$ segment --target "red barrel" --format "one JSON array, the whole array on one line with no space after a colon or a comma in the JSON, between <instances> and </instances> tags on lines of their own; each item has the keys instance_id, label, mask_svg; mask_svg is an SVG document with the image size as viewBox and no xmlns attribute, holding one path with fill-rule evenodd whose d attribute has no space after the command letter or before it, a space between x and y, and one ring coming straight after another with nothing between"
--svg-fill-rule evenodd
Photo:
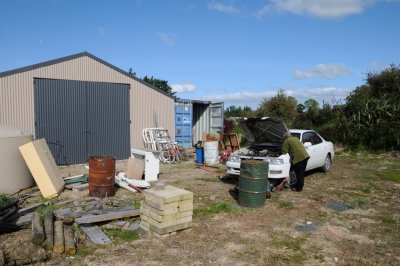
<instances>
[{"instance_id":1,"label":"red barrel","mask_svg":"<svg viewBox=\"0 0 400 266\"><path fill-rule=\"evenodd\" d=\"M114 157L110 156L94 156L90 157L89 164L89 195L96 197L109 197L115 195L115 185L114 187L115 179L115 161Z\"/></svg>"}]
</instances>

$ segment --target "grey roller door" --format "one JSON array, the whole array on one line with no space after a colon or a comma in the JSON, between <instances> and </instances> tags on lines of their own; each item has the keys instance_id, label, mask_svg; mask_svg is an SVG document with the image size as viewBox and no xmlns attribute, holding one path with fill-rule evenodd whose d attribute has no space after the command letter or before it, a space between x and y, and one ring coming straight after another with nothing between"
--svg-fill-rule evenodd
<instances>
[{"instance_id":1,"label":"grey roller door","mask_svg":"<svg viewBox=\"0 0 400 266\"><path fill-rule=\"evenodd\" d=\"M89 156L98 155L111 155L119 159L127 159L130 154L130 140L129 127L130 123L129 108L129 85L124 84L104 83L95 83L91 82L87 84L87 93L89 96L87 100L87 110L88 154Z\"/></svg>"},{"instance_id":2,"label":"grey roller door","mask_svg":"<svg viewBox=\"0 0 400 266\"><path fill-rule=\"evenodd\" d=\"M35 107L35 128L36 138L45 138L54 157L58 164L74 164L86 162L89 157L95 155L111 155L118 159L127 159L130 154L130 144L129 95L129 85L123 84L92 82L66 80L34 79Z\"/></svg>"}]
</instances>

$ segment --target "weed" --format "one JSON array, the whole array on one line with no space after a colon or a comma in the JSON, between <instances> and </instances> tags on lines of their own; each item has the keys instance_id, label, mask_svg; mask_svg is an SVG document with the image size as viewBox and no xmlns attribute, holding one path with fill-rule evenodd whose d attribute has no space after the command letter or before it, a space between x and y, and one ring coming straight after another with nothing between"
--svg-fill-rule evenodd
<instances>
[{"instance_id":1,"label":"weed","mask_svg":"<svg viewBox=\"0 0 400 266\"><path fill-rule=\"evenodd\" d=\"M7 205L10 206L16 203L17 201L18 203L18 198L14 197L8 197L8 196L4 194L0 194L0 207L6 207Z\"/></svg>"},{"instance_id":2,"label":"weed","mask_svg":"<svg viewBox=\"0 0 400 266\"><path fill-rule=\"evenodd\" d=\"M323 254L316 254L315 256L314 254L314 259L319 260L320 263L325 262L325 258Z\"/></svg>"},{"instance_id":3,"label":"weed","mask_svg":"<svg viewBox=\"0 0 400 266\"><path fill-rule=\"evenodd\" d=\"M130 201L126 201L126 205L128 206L132 206L136 209L140 209L141 205L141 202L138 200L134 200Z\"/></svg>"},{"instance_id":4,"label":"weed","mask_svg":"<svg viewBox=\"0 0 400 266\"><path fill-rule=\"evenodd\" d=\"M372 193L371 192L371 187L366 187L368 188L363 188L361 191L366 194Z\"/></svg>"},{"instance_id":5,"label":"weed","mask_svg":"<svg viewBox=\"0 0 400 266\"><path fill-rule=\"evenodd\" d=\"M367 205L368 203L369 202L365 199L360 197L356 197L355 200L355 204L359 206Z\"/></svg>"},{"instance_id":6,"label":"weed","mask_svg":"<svg viewBox=\"0 0 400 266\"><path fill-rule=\"evenodd\" d=\"M213 204L209 206L200 208L194 209L194 217L201 219L204 219L214 215L222 212L225 213L231 213L235 211L235 210L232 204L228 202L222 202L224 203Z\"/></svg>"},{"instance_id":7,"label":"weed","mask_svg":"<svg viewBox=\"0 0 400 266\"><path fill-rule=\"evenodd\" d=\"M121 239L121 240L130 242L135 240L139 239L139 235L138 234L136 231L124 231L117 229L104 229L104 231L110 238L115 239Z\"/></svg>"},{"instance_id":8,"label":"weed","mask_svg":"<svg viewBox=\"0 0 400 266\"><path fill-rule=\"evenodd\" d=\"M36 213L37 211L42 217L46 212L50 211L53 211L57 209L58 207L51 201L49 201L47 205L40 206L40 207L36 209Z\"/></svg>"},{"instance_id":9,"label":"weed","mask_svg":"<svg viewBox=\"0 0 400 266\"><path fill-rule=\"evenodd\" d=\"M80 245L77 249L77 255L82 256L88 256L93 254L96 249L87 245Z\"/></svg>"},{"instance_id":10,"label":"weed","mask_svg":"<svg viewBox=\"0 0 400 266\"><path fill-rule=\"evenodd\" d=\"M4 194L0 194L0 206L6 205L8 202L8 197Z\"/></svg>"}]
</instances>

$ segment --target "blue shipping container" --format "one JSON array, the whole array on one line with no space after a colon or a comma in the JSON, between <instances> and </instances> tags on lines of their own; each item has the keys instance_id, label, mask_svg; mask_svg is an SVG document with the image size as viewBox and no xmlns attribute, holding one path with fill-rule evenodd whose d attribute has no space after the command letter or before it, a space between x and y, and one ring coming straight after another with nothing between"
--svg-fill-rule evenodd
<instances>
[{"instance_id":1,"label":"blue shipping container","mask_svg":"<svg viewBox=\"0 0 400 266\"><path fill-rule=\"evenodd\" d=\"M175 134L176 142L181 146L185 148L192 148L192 112L193 108L192 103L188 102L175 102Z\"/></svg>"}]
</instances>

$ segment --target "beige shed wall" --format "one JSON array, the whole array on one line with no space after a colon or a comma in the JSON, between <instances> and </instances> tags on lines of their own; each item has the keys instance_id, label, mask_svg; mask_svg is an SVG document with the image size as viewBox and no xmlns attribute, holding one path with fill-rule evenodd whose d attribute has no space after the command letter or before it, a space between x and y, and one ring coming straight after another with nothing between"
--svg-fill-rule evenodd
<instances>
[{"instance_id":1,"label":"beige shed wall","mask_svg":"<svg viewBox=\"0 0 400 266\"><path fill-rule=\"evenodd\" d=\"M144 145L141 133L143 128L150 127L162 127L167 128L172 139L175 139L174 103L173 99L97 61L87 56L83 56L78 58L39 68L3 77L0 77L0 124L12 126L24 129L35 135L34 118L34 89L33 78L62 79L101 82L106 82L130 84L130 107L131 129L130 135L131 143L131 147L143 149Z\"/></svg>"}]
</instances>

